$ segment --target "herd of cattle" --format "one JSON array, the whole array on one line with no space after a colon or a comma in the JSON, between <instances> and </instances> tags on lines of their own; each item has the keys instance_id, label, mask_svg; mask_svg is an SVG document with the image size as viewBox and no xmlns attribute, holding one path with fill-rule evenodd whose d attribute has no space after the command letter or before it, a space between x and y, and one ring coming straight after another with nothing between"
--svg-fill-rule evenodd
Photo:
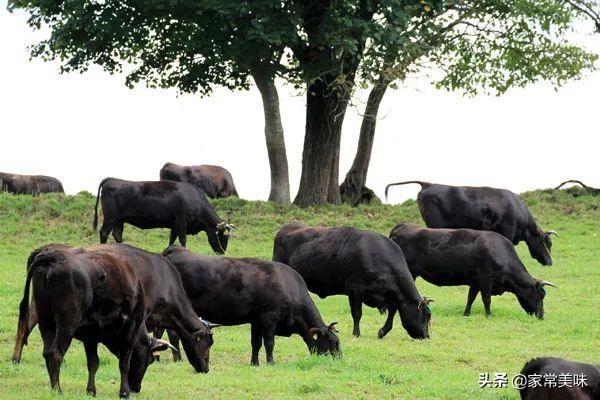
<instances>
[{"instance_id":1,"label":"herd of cattle","mask_svg":"<svg viewBox=\"0 0 600 400\"><path fill-rule=\"evenodd\" d=\"M143 376L160 351L171 348L177 361L180 341L189 362L197 372L209 372L209 354L213 341L213 329L221 325L251 324L251 364L259 365L258 353L264 343L267 363L273 363L274 336L300 335L311 353L342 355L335 322L325 323L308 291L322 298L333 295L347 295L354 324L353 335L359 337L363 303L388 315L377 335L382 339L392 328L396 312L410 338L425 339L430 337L431 300L420 294L414 282L418 276L437 286L469 285L465 315L469 316L474 299L480 292L487 317L491 316L491 296L512 292L525 312L543 320L545 287L556 285L530 275L513 246L525 240L532 257L543 265L551 266L552 231L542 230L520 197L506 190L483 187L457 187L413 181L387 185L386 196L390 186L411 183L421 184L418 205L427 229L401 222L392 229L389 238L378 233L347 227L312 227L295 223L285 225L275 234L272 261L199 255L186 249L186 235L206 232L211 249L220 255L226 252L234 225L220 217L207 198L238 196L230 172L218 166L184 167L168 163L160 170L160 181L134 182L106 177L99 185L93 225L98 226L98 204L102 206L103 220L99 233L101 244L83 248L53 243L34 250L27 261L27 273L12 362L20 363L24 344L37 324L43 340L43 352L52 388L60 391L59 376L61 364L73 338L83 341L89 375L87 393L96 394L95 377L98 365L97 345L102 342L119 360L121 397L140 391ZM553 358L538 358L525 365L523 372L587 373L587 387L526 388L520 391L523 399L600 399L600 368ZM169 247L160 255L123 244L124 223L143 229L170 228ZM62 185L52 177L0 174L1 188L13 193L62 192ZM167 329L169 342L159 339ZM116 244L106 244L111 232ZM182 247L173 247L177 239Z\"/></svg>"}]
</instances>

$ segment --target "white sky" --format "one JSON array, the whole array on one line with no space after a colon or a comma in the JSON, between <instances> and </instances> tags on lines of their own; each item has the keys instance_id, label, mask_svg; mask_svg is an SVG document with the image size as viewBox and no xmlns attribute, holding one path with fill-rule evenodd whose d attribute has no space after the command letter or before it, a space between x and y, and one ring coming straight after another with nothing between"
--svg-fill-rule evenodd
<instances>
[{"instance_id":1,"label":"white sky","mask_svg":"<svg viewBox=\"0 0 600 400\"><path fill-rule=\"evenodd\" d=\"M178 97L174 91L139 88L131 90L124 87L124 76L111 76L98 70L84 74L58 75L58 64L30 61L26 47L41 36L27 27L23 12L8 14L5 0L0 0L0 171L27 174L47 174L61 179L68 194L84 190L95 192L100 179L111 176L134 180L156 180L161 166L167 161L183 164L218 164L230 169L241 197L249 199L267 199L269 191L269 170L264 140L262 104L257 90L234 93L221 89L208 99L190 95ZM598 147L600 130L600 71L555 92L551 86L542 84L522 90L514 90L499 98L482 96L471 99L431 88L426 78L413 81L400 90L388 92L381 107L368 184L382 197L385 184L395 181L417 179L440 183L504 187L518 192L555 186L563 180L576 178L600 188ZM280 88L281 111L287 144L292 193L296 193L300 177L305 111L304 98L295 95L291 88ZM349 108L344 126L340 168L342 181L353 159L361 121L358 110ZM416 195L419 188L415 185L391 190L390 202L397 202ZM600 53L600 35L592 36L589 23L580 38L591 49ZM368 93L359 92L356 97L364 100Z\"/></svg>"}]
</instances>

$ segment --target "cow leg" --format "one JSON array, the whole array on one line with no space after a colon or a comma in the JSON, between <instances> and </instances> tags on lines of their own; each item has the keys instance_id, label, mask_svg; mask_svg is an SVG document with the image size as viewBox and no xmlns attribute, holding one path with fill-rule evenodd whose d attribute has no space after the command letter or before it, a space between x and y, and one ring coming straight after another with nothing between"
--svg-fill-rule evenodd
<instances>
[{"instance_id":1,"label":"cow leg","mask_svg":"<svg viewBox=\"0 0 600 400\"><path fill-rule=\"evenodd\" d=\"M46 366L49 378L51 378L51 372L50 359L51 349L55 339L55 328L54 324L50 321L40 321L40 330L43 342L43 357L45 361Z\"/></svg>"},{"instance_id":2,"label":"cow leg","mask_svg":"<svg viewBox=\"0 0 600 400\"><path fill-rule=\"evenodd\" d=\"M479 291L478 287L473 285L469 287L468 297L466 307L464 311L464 316L469 316L471 312L471 308L474 301Z\"/></svg>"},{"instance_id":3,"label":"cow leg","mask_svg":"<svg viewBox=\"0 0 600 400\"><path fill-rule=\"evenodd\" d=\"M177 350L172 350L173 358L174 362L178 362L182 361L180 350L180 345L179 347L180 340L176 333L175 332L171 330L167 330L169 341Z\"/></svg>"},{"instance_id":4,"label":"cow leg","mask_svg":"<svg viewBox=\"0 0 600 400\"><path fill-rule=\"evenodd\" d=\"M182 247L186 247L186 235L185 233L181 233L177 235L180 243Z\"/></svg>"},{"instance_id":5,"label":"cow leg","mask_svg":"<svg viewBox=\"0 0 600 400\"><path fill-rule=\"evenodd\" d=\"M354 327L353 328L353 337L360 337L360 322L362 315L362 302L358 299L353 296L349 296L349 302L351 310L351 315L352 315Z\"/></svg>"},{"instance_id":6,"label":"cow leg","mask_svg":"<svg viewBox=\"0 0 600 400\"><path fill-rule=\"evenodd\" d=\"M259 352L262 345L262 337L260 327L258 323L251 323L251 344L252 348L251 365L258 366L259 364Z\"/></svg>"},{"instance_id":7,"label":"cow leg","mask_svg":"<svg viewBox=\"0 0 600 400\"><path fill-rule=\"evenodd\" d=\"M12 358L13 363L17 364L21 362L23 348L27 343L28 338L30 334L34 328L37 324L37 314L35 306L35 302L31 301L29 307L27 321L19 321L16 340Z\"/></svg>"},{"instance_id":8,"label":"cow leg","mask_svg":"<svg viewBox=\"0 0 600 400\"><path fill-rule=\"evenodd\" d=\"M102 226L99 233L100 237L100 243L105 244L103 243L107 243L108 237L113 228L115 221L106 219L104 219Z\"/></svg>"},{"instance_id":9,"label":"cow leg","mask_svg":"<svg viewBox=\"0 0 600 400\"><path fill-rule=\"evenodd\" d=\"M114 239L117 243L123 243L123 239L124 223L122 222L119 223L115 224L112 230L112 234Z\"/></svg>"},{"instance_id":10,"label":"cow leg","mask_svg":"<svg viewBox=\"0 0 600 400\"><path fill-rule=\"evenodd\" d=\"M481 295L483 302L485 310L486 316L487 318L491 317L491 290L487 288L485 289L481 288Z\"/></svg>"},{"instance_id":11,"label":"cow leg","mask_svg":"<svg viewBox=\"0 0 600 400\"><path fill-rule=\"evenodd\" d=\"M175 223L173 229L176 233L180 243L182 247L186 247L187 224L185 217L179 217L181 218L175 220Z\"/></svg>"},{"instance_id":12,"label":"cow leg","mask_svg":"<svg viewBox=\"0 0 600 400\"><path fill-rule=\"evenodd\" d=\"M45 350L45 354L46 362L50 377L51 387L61 393L62 393L59 381L60 370L64 356L70 345L72 340L72 335L59 329L58 328L53 342L48 350Z\"/></svg>"},{"instance_id":13,"label":"cow leg","mask_svg":"<svg viewBox=\"0 0 600 400\"><path fill-rule=\"evenodd\" d=\"M119 356L119 368L121 381L120 384L119 396L122 398L128 398L130 391L128 379L128 374L130 366L130 362L134 343L129 341L121 352Z\"/></svg>"},{"instance_id":14,"label":"cow leg","mask_svg":"<svg viewBox=\"0 0 600 400\"><path fill-rule=\"evenodd\" d=\"M94 342L84 342L84 346L86 354L87 361L88 375L88 381L86 391L89 395L96 396L95 376L98 369L99 364L99 360L97 352L98 343Z\"/></svg>"},{"instance_id":15,"label":"cow leg","mask_svg":"<svg viewBox=\"0 0 600 400\"><path fill-rule=\"evenodd\" d=\"M386 321L383 327L379 330L378 335L380 339L382 338L392 329L394 317L397 311L396 306L392 305L391 304L388 308L388 316Z\"/></svg>"},{"instance_id":16,"label":"cow leg","mask_svg":"<svg viewBox=\"0 0 600 400\"><path fill-rule=\"evenodd\" d=\"M272 328L268 328L264 330L263 331L263 339L266 352L266 358L267 364L274 364L274 359L273 355L274 349L274 339L275 335Z\"/></svg>"},{"instance_id":17,"label":"cow leg","mask_svg":"<svg viewBox=\"0 0 600 400\"><path fill-rule=\"evenodd\" d=\"M175 229L171 229L170 234L169 243L169 247L173 246L177 237L177 232Z\"/></svg>"}]
</instances>

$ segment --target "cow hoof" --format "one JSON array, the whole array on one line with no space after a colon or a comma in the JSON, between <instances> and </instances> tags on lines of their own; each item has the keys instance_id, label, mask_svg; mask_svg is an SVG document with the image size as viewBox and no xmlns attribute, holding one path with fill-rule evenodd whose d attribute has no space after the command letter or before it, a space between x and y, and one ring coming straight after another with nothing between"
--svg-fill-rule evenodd
<instances>
[{"instance_id":1,"label":"cow hoof","mask_svg":"<svg viewBox=\"0 0 600 400\"><path fill-rule=\"evenodd\" d=\"M381 328L378 332L378 338L381 339L386 336L387 332L382 329Z\"/></svg>"},{"instance_id":2,"label":"cow hoof","mask_svg":"<svg viewBox=\"0 0 600 400\"><path fill-rule=\"evenodd\" d=\"M257 361L251 361L251 365L257 367L259 366L259 362Z\"/></svg>"},{"instance_id":3,"label":"cow hoof","mask_svg":"<svg viewBox=\"0 0 600 400\"><path fill-rule=\"evenodd\" d=\"M470 315L471 314L466 312L462 315L464 315L464 317L469 317Z\"/></svg>"},{"instance_id":4,"label":"cow hoof","mask_svg":"<svg viewBox=\"0 0 600 400\"><path fill-rule=\"evenodd\" d=\"M119 395L120 398L128 399L129 397L129 393L125 392L120 392Z\"/></svg>"},{"instance_id":5,"label":"cow hoof","mask_svg":"<svg viewBox=\"0 0 600 400\"><path fill-rule=\"evenodd\" d=\"M21 363L21 358L13 358L12 361L14 365L17 365Z\"/></svg>"},{"instance_id":6,"label":"cow hoof","mask_svg":"<svg viewBox=\"0 0 600 400\"><path fill-rule=\"evenodd\" d=\"M94 397L96 397L96 389L87 389L86 391L87 395Z\"/></svg>"}]
</instances>

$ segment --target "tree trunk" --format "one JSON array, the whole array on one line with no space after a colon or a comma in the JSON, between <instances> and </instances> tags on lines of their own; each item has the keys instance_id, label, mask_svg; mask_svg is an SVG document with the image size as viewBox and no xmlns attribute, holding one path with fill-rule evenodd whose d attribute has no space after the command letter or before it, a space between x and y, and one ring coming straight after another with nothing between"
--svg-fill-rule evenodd
<instances>
[{"instance_id":1,"label":"tree trunk","mask_svg":"<svg viewBox=\"0 0 600 400\"><path fill-rule=\"evenodd\" d=\"M366 182L373 145L378 112L381 102L388 87L388 82L382 79L380 79L370 92L362 122L357 150L353 163L345 178L340 188L343 201L354 206L363 203L367 203L379 200L372 190L366 188Z\"/></svg>"},{"instance_id":2,"label":"tree trunk","mask_svg":"<svg viewBox=\"0 0 600 400\"><path fill-rule=\"evenodd\" d=\"M316 205L329 203L340 204L341 200L339 189L339 156L342 125L349 98L345 95L333 89L332 78L322 77L309 86L307 96L306 126L302 165L302 172L299 190L294 202L296 205L303 206Z\"/></svg>"},{"instance_id":3,"label":"tree trunk","mask_svg":"<svg viewBox=\"0 0 600 400\"><path fill-rule=\"evenodd\" d=\"M271 173L271 186L269 200L280 204L290 203L290 189L287 156L283 129L281 121L278 93L273 76L267 76L261 72L259 68L252 68L252 75L262 97L265 122L265 128L264 128Z\"/></svg>"}]
</instances>

